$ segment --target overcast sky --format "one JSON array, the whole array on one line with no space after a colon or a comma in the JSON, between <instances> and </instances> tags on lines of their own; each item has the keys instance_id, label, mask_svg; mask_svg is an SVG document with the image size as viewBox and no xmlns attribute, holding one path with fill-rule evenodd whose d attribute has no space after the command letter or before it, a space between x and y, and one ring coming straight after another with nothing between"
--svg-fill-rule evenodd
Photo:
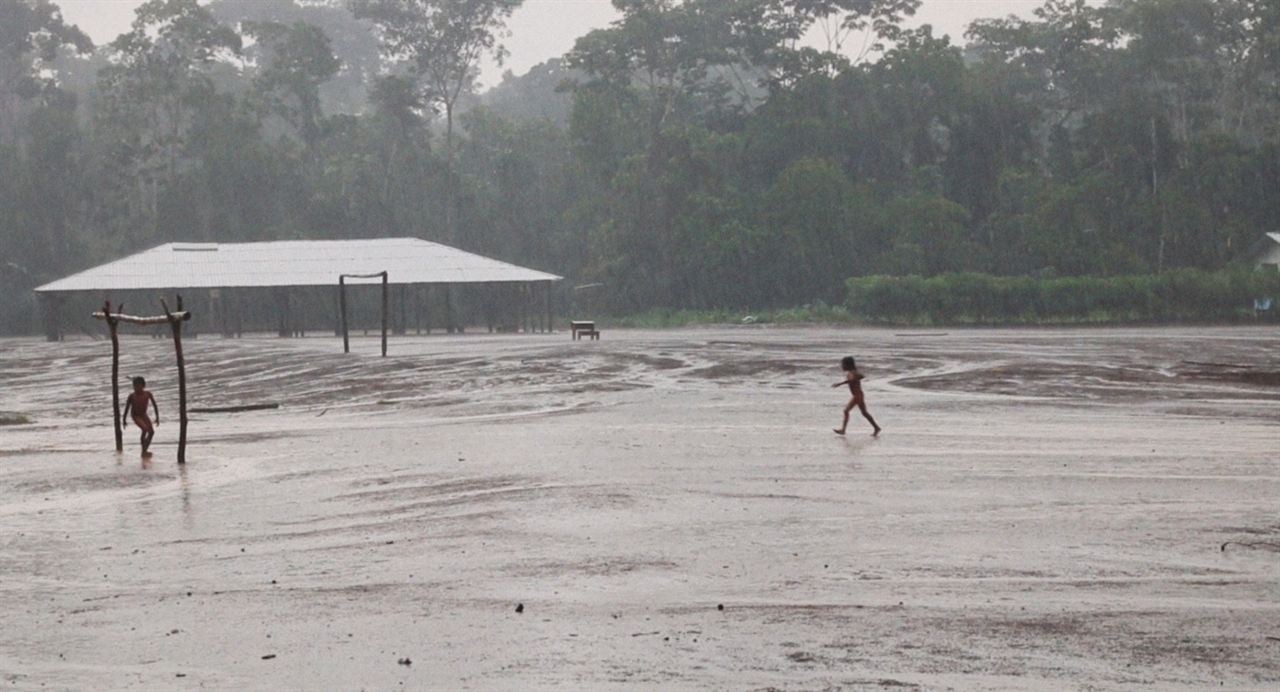
<instances>
[{"instance_id":1,"label":"overcast sky","mask_svg":"<svg viewBox=\"0 0 1280 692\"><path fill-rule=\"evenodd\" d=\"M504 68L520 73L549 58L561 55L569 50L577 37L592 29L605 26L617 16L608 0L526 0L513 16L510 25L512 35L506 42L510 55ZM912 25L928 23L935 27L935 34L950 33L954 42L961 42L965 26L975 18L1011 15L1028 16L1043 0L925 0ZM63 9L64 18L88 33L97 44L106 43L129 27L134 9L144 0L56 0ZM502 69L488 65L482 78L484 84L491 85L498 82Z\"/></svg>"}]
</instances>

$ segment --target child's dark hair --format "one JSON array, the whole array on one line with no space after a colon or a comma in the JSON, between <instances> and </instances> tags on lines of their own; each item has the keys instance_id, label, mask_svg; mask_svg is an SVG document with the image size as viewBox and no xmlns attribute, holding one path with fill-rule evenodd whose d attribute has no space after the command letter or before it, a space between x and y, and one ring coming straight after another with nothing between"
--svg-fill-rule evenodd
<instances>
[{"instance_id":1,"label":"child's dark hair","mask_svg":"<svg viewBox=\"0 0 1280 692\"><path fill-rule=\"evenodd\" d=\"M849 371L856 369L856 365L854 357L850 356L845 356L841 361L841 366L842 370Z\"/></svg>"},{"instance_id":2,"label":"child's dark hair","mask_svg":"<svg viewBox=\"0 0 1280 692\"><path fill-rule=\"evenodd\" d=\"M138 376L132 378L132 382L134 386L142 387L146 387L146 382L144 377Z\"/></svg>"}]
</instances>

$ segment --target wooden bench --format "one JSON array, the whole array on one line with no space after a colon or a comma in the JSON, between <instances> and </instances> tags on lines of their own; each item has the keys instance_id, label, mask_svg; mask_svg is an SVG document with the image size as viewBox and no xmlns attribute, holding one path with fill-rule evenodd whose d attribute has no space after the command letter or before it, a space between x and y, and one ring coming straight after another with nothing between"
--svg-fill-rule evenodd
<instances>
[{"instance_id":1,"label":"wooden bench","mask_svg":"<svg viewBox=\"0 0 1280 692\"><path fill-rule=\"evenodd\" d=\"M596 328L594 321L582 321L576 320L570 322L572 339L577 340L585 336L593 340L599 340L601 334Z\"/></svg>"}]
</instances>

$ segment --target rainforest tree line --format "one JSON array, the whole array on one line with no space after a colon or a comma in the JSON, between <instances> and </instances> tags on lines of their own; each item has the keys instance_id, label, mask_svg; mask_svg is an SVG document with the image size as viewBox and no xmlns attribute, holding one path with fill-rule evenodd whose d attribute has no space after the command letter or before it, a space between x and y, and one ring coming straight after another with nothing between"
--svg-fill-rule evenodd
<instances>
[{"instance_id":1,"label":"rainforest tree line","mask_svg":"<svg viewBox=\"0 0 1280 692\"><path fill-rule=\"evenodd\" d=\"M1272 0L1049 0L1029 19L978 20L957 40L905 24L920 0L613 0L621 19L581 37L570 52L478 94L474 80L482 60L501 59L508 21L521 0L151 0L138 9L130 32L96 46L48 0L0 0L0 285L10 294L117 256L166 242L417 236L562 274L573 283L601 282L610 309L767 307L842 301L850 276L935 276L959 272L1025 277L1138 275L1226 267L1267 231L1280 230L1280 5ZM28 304L0 306L6 330L28 328Z\"/></svg>"}]
</instances>

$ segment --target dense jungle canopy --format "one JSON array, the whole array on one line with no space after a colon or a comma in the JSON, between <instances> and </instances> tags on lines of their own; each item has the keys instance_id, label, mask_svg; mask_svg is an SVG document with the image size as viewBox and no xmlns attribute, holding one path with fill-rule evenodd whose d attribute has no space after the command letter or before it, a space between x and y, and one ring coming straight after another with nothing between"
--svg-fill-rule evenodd
<instances>
[{"instance_id":1,"label":"dense jungle canopy","mask_svg":"<svg viewBox=\"0 0 1280 692\"><path fill-rule=\"evenodd\" d=\"M603 282L609 309L764 307L842 301L848 277L976 272L1012 276L1104 276L1227 267L1266 231L1280 230L1280 4L1270 0L1048 0L1030 19L996 18L974 22L963 37L936 36L930 27L906 28L919 0L614 0L620 20L580 37L570 52L480 93L475 82L479 61L501 57L507 21L521 0L212 0L151 0L138 9L131 31L96 46L48 0L0 0L0 284L9 294L118 256L166 242L417 236L565 275L574 283ZM29 304L0 306L7 329L28 327Z\"/></svg>"}]
</instances>

